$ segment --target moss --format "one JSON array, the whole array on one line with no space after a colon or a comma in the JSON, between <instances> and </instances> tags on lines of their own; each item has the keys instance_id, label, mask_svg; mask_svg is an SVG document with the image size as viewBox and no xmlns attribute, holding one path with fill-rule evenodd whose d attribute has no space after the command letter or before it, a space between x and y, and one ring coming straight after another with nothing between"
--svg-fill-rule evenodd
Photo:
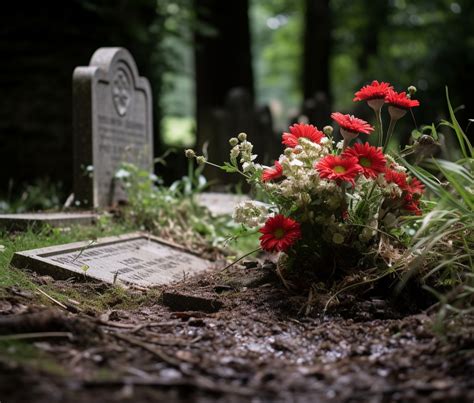
<instances>
[{"instance_id":1,"label":"moss","mask_svg":"<svg viewBox=\"0 0 474 403\"><path fill-rule=\"evenodd\" d=\"M126 308L131 309L146 303L151 303L159 298L159 294L155 289L147 292L134 293L118 286L112 286L98 285L97 283L79 282L72 283L58 280L45 285L35 282L36 277L29 272L10 267L10 261L16 251L39 248L83 240L115 235L131 231L135 229L121 225L106 223L100 223L96 226L74 227L66 232L57 228L45 227L39 231L29 230L27 232L10 234L0 233L0 244L3 250L0 254L0 298L9 294L8 288L13 287L32 292L39 288L52 297L63 303L70 303L71 299L79 302L79 307L86 310L101 311L113 308ZM40 293L33 293L33 299L48 305L53 303Z\"/></svg>"},{"instance_id":2,"label":"moss","mask_svg":"<svg viewBox=\"0 0 474 403\"><path fill-rule=\"evenodd\" d=\"M64 368L51 358L44 352L38 349L32 345L26 342L13 340L0 340L0 359L8 364L24 365L32 369L48 373L57 376L67 376L67 373Z\"/></svg>"}]
</instances>

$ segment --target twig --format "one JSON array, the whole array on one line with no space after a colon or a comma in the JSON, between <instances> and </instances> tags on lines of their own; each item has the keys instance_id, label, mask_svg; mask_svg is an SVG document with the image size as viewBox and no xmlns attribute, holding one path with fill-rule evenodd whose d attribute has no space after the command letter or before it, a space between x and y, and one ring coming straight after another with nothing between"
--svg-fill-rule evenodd
<instances>
[{"instance_id":1,"label":"twig","mask_svg":"<svg viewBox=\"0 0 474 403\"><path fill-rule=\"evenodd\" d=\"M138 326L134 324L123 323L119 322L113 322L99 319L97 322L98 324L106 326L119 328L128 329L134 329Z\"/></svg>"},{"instance_id":2,"label":"twig","mask_svg":"<svg viewBox=\"0 0 474 403\"><path fill-rule=\"evenodd\" d=\"M200 376L194 376L193 378L173 379L156 378L146 379L135 377L125 377L120 379L110 380L98 380L86 381L82 384L87 387L102 387L106 386L113 387L126 385L143 386L177 387L192 387L196 389L227 395L232 394L243 396L255 396L256 391L247 387L241 387L229 384L221 385L207 378Z\"/></svg>"},{"instance_id":3,"label":"twig","mask_svg":"<svg viewBox=\"0 0 474 403\"><path fill-rule=\"evenodd\" d=\"M62 308L66 310L68 310L68 307L48 294L44 291L42 290L38 287L36 287L36 290L40 292L43 295L48 298L48 299Z\"/></svg>"},{"instance_id":4,"label":"twig","mask_svg":"<svg viewBox=\"0 0 474 403\"><path fill-rule=\"evenodd\" d=\"M224 271L240 261L246 257L252 254L261 250L261 247L258 248L240 257L236 260L231 263L220 270L221 272Z\"/></svg>"},{"instance_id":5,"label":"twig","mask_svg":"<svg viewBox=\"0 0 474 403\"><path fill-rule=\"evenodd\" d=\"M7 340L18 340L26 339L49 338L67 338L72 341L73 334L69 332L38 332L34 333L29 333L13 334L0 336L0 341Z\"/></svg>"},{"instance_id":6,"label":"twig","mask_svg":"<svg viewBox=\"0 0 474 403\"><path fill-rule=\"evenodd\" d=\"M129 343L130 344L140 347L156 356L164 362L176 368L180 369L181 362L178 360L168 355L162 351L155 348L146 343L134 338L125 335L120 333L112 333L113 336Z\"/></svg>"},{"instance_id":7,"label":"twig","mask_svg":"<svg viewBox=\"0 0 474 403\"><path fill-rule=\"evenodd\" d=\"M152 323L148 323L137 325L135 326L131 332L131 333L135 333L145 328L151 327L170 326L176 326L176 322L150 322Z\"/></svg>"}]
</instances>

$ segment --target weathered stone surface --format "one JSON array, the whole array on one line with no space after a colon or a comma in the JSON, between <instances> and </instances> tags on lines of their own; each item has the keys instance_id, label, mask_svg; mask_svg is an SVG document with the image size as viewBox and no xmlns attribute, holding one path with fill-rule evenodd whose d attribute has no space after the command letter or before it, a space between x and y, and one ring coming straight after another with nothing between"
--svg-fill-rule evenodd
<instances>
[{"instance_id":1,"label":"weathered stone surface","mask_svg":"<svg viewBox=\"0 0 474 403\"><path fill-rule=\"evenodd\" d=\"M172 310L177 311L193 311L210 312L208 313L216 312L223 307L223 303L219 299L212 297L199 296L181 292L171 291L165 291L163 294L163 304Z\"/></svg>"},{"instance_id":2,"label":"weathered stone surface","mask_svg":"<svg viewBox=\"0 0 474 403\"><path fill-rule=\"evenodd\" d=\"M235 206L239 203L243 201L250 200L249 196L223 193L211 192L202 193L197 196L198 203L203 206L209 209L213 215L223 215L225 214L232 215Z\"/></svg>"},{"instance_id":3,"label":"weathered stone surface","mask_svg":"<svg viewBox=\"0 0 474 403\"><path fill-rule=\"evenodd\" d=\"M126 197L114 177L121 163L126 162L133 163L146 170L153 171L153 141L152 96L148 79L139 76L137 68L133 58L127 50L122 48L99 48L92 57L89 66L75 68L73 76L73 115L74 137L74 190L76 202L81 206L104 207L117 203Z\"/></svg>"},{"instance_id":4,"label":"weathered stone surface","mask_svg":"<svg viewBox=\"0 0 474 403\"><path fill-rule=\"evenodd\" d=\"M144 233L134 233L125 235L99 239L94 242L86 241L20 252L15 253L11 265L18 268L33 270L60 279L74 277L84 280L99 280L111 284L116 283L133 284L141 286L152 286L166 284L181 280L188 276L208 270L212 267L212 263L197 256L179 247Z\"/></svg>"},{"instance_id":5,"label":"weathered stone surface","mask_svg":"<svg viewBox=\"0 0 474 403\"><path fill-rule=\"evenodd\" d=\"M71 225L88 225L93 223L97 220L98 216L97 214L90 212L84 212L82 213L33 213L11 214L0 214L0 228L8 230L24 230L28 228L44 225L49 225L57 227L63 227Z\"/></svg>"}]
</instances>

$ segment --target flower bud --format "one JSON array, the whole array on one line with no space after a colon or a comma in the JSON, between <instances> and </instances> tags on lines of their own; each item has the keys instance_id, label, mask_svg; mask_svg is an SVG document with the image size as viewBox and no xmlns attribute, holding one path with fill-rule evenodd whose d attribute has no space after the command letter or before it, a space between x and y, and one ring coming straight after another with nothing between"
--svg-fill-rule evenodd
<instances>
[{"instance_id":1,"label":"flower bud","mask_svg":"<svg viewBox=\"0 0 474 403\"><path fill-rule=\"evenodd\" d=\"M234 146L231 150L230 153L230 157L233 158L237 158L239 156L240 152L240 150L238 146Z\"/></svg>"},{"instance_id":2,"label":"flower bud","mask_svg":"<svg viewBox=\"0 0 474 403\"><path fill-rule=\"evenodd\" d=\"M233 137L229 139L229 142L230 146L235 147L238 143L238 139L234 137Z\"/></svg>"},{"instance_id":3,"label":"flower bud","mask_svg":"<svg viewBox=\"0 0 474 403\"><path fill-rule=\"evenodd\" d=\"M323 127L323 133L327 136L332 136L333 130L334 130L332 126L328 125Z\"/></svg>"},{"instance_id":4,"label":"flower bud","mask_svg":"<svg viewBox=\"0 0 474 403\"><path fill-rule=\"evenodd\" d=\"M238 140L242 142L246 140L247 138L247 134L243 132L242 132L238 134Z\"/></svg>"},{"instance_id":5,"label":"flower bud","mask_svg":"<svg viewBox=\"0 0 474 403\"><path fill-rule=\"evenodd\" d=\"M339 233L334 233L332 239L333 243L338 244L342 244L344 241L344 237L343 235Z\"/></svg>"},{"instance_id":6,"label":"flower bud","mask_svg":"<svg viewBox=\"0 0 474 403\"><path fill-rule=\"evenodd\" d=\"M414 95L417 91L417 88L414 86L412 85L408 87L407 92L408 92L410 97Z\"/></svg>"},{"instance_id":7,"label":"flower bud","mask_svg":"<svg viewBox=\"0 0 474 403\"><path fill-rule=\"evenodd\" d=\"M203 156L198 156L197 155L196 160L199 165L202 165L206 163L206 158Z\"/></svg>"},{"instance_id":8,"label":"flower bud","mask_svg":"<svg viewBox=\"0 0 474 403\"><path fill-rule=\"evenodd\" d=\"M191 159L195 157L195 153L194 150L190 149L186 149L185 152L185 156L189 159Z\"/></svg>"}]
</instances>

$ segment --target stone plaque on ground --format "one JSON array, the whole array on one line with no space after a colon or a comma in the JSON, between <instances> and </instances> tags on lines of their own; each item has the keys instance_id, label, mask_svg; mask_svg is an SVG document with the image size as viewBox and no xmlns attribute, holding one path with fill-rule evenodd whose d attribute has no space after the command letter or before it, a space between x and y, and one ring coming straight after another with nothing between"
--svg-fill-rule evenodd
<instances>
[{"instance_id":1,"label":"stone plaque on ground","mask_svg":"<svg viewBox=\"0 0 474 403\"><path fill-rule=\"evenodd\" d=\"M31 213L9 214L0 214L0 228L10 230L24 230L28 228L44 225L50 225L56 227L63 227L73 225L88 225L92 224L97 220L98 216L97 214L90 212L73 213L65 212L60 212L58 213Z\"/></svg>"},{"instance_id":2,"label":"stone plaque on ground","mask_svg":"<svg viewBox=\"0 0 474 403\"><path fill-rule=\"evenodd\" d=\"M150 85L146 78L140 77L134 59L125 48L100 48L93 54L88 67L78 67L74 70L73 79L74 178L74 192L77 206L105 207L117 203L125 197L118 183L113 179L122 162L129 162L151 172L153 168L153 138L152 97Z\"/></svg>"},{"instance_id":3,"label":"stone plaque on ground","mask_svg":"<svg viewBox=\"0 0 474 403\"><path fill-rule=\"evenodd\" d=\"M197 200L200 205L208 208L212 215L223 215L225 214L232 215L235 207L239 202L250 200L249 196L243 195L238 195L226 193L210 192L206 192L197 195Z\"/></svg>"},{"instance_id":4,"label":"stone plaque on ground","mask_svg":"<svg viewBox=\"0 0 474 403\"><path fill-rule=\"evenodd\" d=\"M11 265L21 269L28 269L60 279L75 277L83 280L92 279L99 280L109 283L135 284L141 286L152 286L166 284L182 280L190 276L212 268L213 264L179 247L147 234L138 233L99 239L95 242L90 241L74 243L14 253Z\"/></svg>"}]
</instances>

